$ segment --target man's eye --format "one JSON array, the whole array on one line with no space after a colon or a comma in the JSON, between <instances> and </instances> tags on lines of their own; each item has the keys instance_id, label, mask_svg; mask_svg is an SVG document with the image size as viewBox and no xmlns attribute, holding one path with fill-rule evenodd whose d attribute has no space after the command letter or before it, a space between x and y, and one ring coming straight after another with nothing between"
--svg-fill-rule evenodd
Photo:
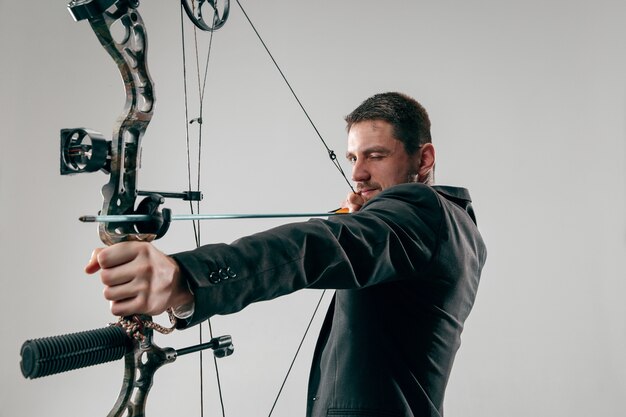
<instances>
[{"instance_id":1,"label":"man's eye","mask_svg":"<svg viewBox=\"0 0 626 417\"><path fill-rule=\"evenodd\" d=\"M382 154L370 154L368 157L369 159L374 160L379 160L383 158L385 156Z\"/></svg>"},{"instance_id":2,"label":"man's eye","mask_svg":"<svg viewBox=\"0 0 626 417\"><path fill-rule=\"evenodd\" d=\"M350 162L348 163L355 164L356 162L356 157L352 156L353 157L347 157L347 160Z\"/></svg>"}]
</instances>

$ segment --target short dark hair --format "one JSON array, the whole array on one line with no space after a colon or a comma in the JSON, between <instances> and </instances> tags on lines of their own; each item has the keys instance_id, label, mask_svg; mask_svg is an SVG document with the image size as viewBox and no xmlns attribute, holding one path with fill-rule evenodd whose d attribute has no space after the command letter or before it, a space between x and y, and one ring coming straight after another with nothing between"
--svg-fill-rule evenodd
<instances>
[{"instance_id":1,"label":"short dark hair","mask_svg":"<svg viewBox=\"0 0 626 417\"><path fill-rule=\"evenodd\" d=\"M396 92L388 92L375 95L367 99L346 117L347 131L356 123L369 120L382 120L392 124L395 138L402 142L407 153L412 156L424 143L431 143L430 120L425 108L417 101L408 95Z\"/></svg>"}]
</instances>

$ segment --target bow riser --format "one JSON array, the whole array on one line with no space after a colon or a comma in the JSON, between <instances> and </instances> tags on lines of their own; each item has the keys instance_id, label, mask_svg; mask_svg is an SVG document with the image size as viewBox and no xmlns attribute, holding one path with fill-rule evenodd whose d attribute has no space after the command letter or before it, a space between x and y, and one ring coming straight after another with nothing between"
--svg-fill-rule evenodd
<instances>
[{"instance_id":1,"label":"bow riser","mask_svg":"<svg viewBox=\"0 0 626 417\"><path fill-rule=\"evenodd\" d=\"M131 6L124 0L116 3L117 10L113 12L106 12L99 17L89 19L89 22L100 42L118 66L125 87L126 103L113 131L110 149L110 180L102 189L103 200L102 213L115 214L125 214L134 213L137 191L138 171L140 167L142 138L152 118L155 100L153 83L146 64L147 38L145 26L139 12ZM107 245L129 240L154 240L154 234L138 234L132 224L116 225L102 223L99 227L100 238ZM115 40L112 30L122 29L121 40Z\"/></svg>"}]
</instances>

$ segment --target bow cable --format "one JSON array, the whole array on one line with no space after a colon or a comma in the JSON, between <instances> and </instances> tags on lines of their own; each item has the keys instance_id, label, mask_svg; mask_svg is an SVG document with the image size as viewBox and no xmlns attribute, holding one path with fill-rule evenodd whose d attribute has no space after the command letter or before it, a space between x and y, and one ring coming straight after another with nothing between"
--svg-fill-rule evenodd
<instances>
[{"instance_id":1,"label":"bow cable","mask_svg":"<svg viewBox=\"0 0 626 417\"><path fill-rule=\"evenodd\" d=\"M235 0L237 4L256 35L271 60L287 86L326 150L331 161L345 181L348 185L351 191L355 194L355 191L338 161L335 152L329 147L314 123L301 101L297 95L263 39L242 5L239 0ZM300 341L297 349L293 357L269 412L267 417L271 416L280 398L287 380L292 370L294 364L300 352L300 350L306 338L327 290L323 290L321 294L307 326Z\"/></svg>"},{"instance_id":2,"label":"bow cable","mask_svg":"<svg viewBox=\"0 0 626 417\"><path fill-rule=\"evenodd\" d=\"M190 121L189 114L189 106L187 74L186 47L184 21L184 8L181 1L180 11L183 77L185 113L186 145L187 160L188 190L192 192L191 164L190 127L192 123L197 122L198 141L197 146L196 191L201 192L201 159L203 124L203 106L213 38L213 30L210 34L203 78L201 82L199 49L197 31L197 27L193 25L194 43L194 50L199 104L198 105L198 116ZM200 351L199 361L200 395L200 416L204 416L204 383L203 371L204 367L203 352ZM222 417L225 417L225 408L217 359L214 355L213 359ZM192 221L196 247L201 247L201 232L199 221ZM195 211L193 201L189 201L191 215L200 212L200 199L197 199ZM202 325L199 325L199 343L202 344L204 339ZM213 339L213 334L210 319L206 319L209 331L209 337ZM195 10L196 5L194 0L192 4Z\"/></svg>"},{"instance_id":3,"label":"bow cable","mask_svg":"<svg viewBox=\"0 0 626 417\"><path fill-rule=\"evenodd\" d=\"M243 7L239 0L235 0L237 4L270 58L276 68L286 84L293 96L314 130L327 152L330 160L337 169L353 193L356 192L348 179L340 164L334 151L329 147L317 128L310 116L289 82L275 59L258 31Z\"/></svg>"}]
</instances>

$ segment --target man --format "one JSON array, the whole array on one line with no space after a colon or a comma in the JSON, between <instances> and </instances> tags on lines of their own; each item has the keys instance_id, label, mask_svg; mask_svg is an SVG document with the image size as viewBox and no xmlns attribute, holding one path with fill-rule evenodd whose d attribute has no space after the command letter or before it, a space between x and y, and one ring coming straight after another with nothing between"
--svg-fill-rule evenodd
<instances>
[{"instance_id":1,"label":"man","mask_svg":"<svg viewBox=\"0 0 626 417\"><path fill-rule=\"evenodd\" d=\"M112 314L125 315L140 313L156 315L171 307L182 318L180 327L194 325L213 315L238 312L252 302L271 299L304 288L331 288L337 290L320 333L310 374L307 416L442 416L445 389L464 323L473 304L487 251L477 230L468 192L459 188L433 186L435 154L430 135L430 123L427 113L417 101L400 93L384 93L369 98L348 116L348 156L357 192L348 196L345 205L353 214L286 225L240 239L232 244L207 245L192 251L166 256L149 244L129 242L96 251L86 269L90 274L100 269L106 299L110 300Z\"/></svg>"}]
</instances>

